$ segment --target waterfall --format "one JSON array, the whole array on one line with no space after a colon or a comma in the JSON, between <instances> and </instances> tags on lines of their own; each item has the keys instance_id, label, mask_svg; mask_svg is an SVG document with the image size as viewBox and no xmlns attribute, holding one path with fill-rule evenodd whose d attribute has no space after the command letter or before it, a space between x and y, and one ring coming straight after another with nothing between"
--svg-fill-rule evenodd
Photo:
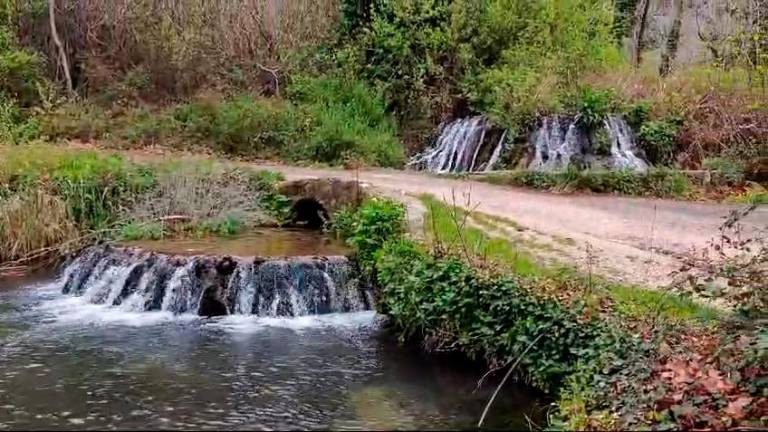
<instances>
[{"instance_id":1,"label":"waterfall","mask_svg":"<svg viewBox=\"0 0 768 432\"><path fill-rule=\"evenodd\" d=\"M638 151L634 141L634 137L630 127L621 117L613 115L606 118L603 123L603 132L610 145L608 154L602 155L596 154L593 143L597 138L595 134L590 135L583 130L579 123L579 117L570 118L558 116L551 116L543 118L540 126L532 135L530 140L533 156L528 165L528 169L540 171L549 171L563 169L574 163L582 163L583 167L602 168L613 170L632 170L642 172L648 170L648 164L637 155Z\"/></svg>"},{"instance_id":2,"label":"waterfall","mask_svg":"<svg viewBox=\"0 0 768 432\"><path fill-rule=\"evenodd\" d=\"M636 155L638 151L634 141L631 129L627 123L619 117L615 116L609 116L605 121L605 127L608 131L611 144L610 150L611 156L611 169L626 169L640 171L647 171L649 166L645 161Z\"/></svg>"},{"instance_id":3,"label":"waterfall","mask_svg":"<svg viewBox=\"0 0 768 432\"><path fill-rule=\"evenodd\" d=\"M441 125L438 136L433 146L412 159L408 165L416 168L438 173L461 172L471 172L489 170L497 163L504 145L505 134L497 141L491 137L499 135L489 133L494 129L485 116L474 116L469 118L458 119Z\"/></svg>"},{"instance_id":4,"label":"waterfall","mask_svg":"<svg viewBox=\"0 0 768 432\"><path fill-rule=\"evenodd\" d=\"M129 311L147 311L160 310L177 314L190 313L208 316L230 314L269 316L292 316L368 310L372 308L372 293L360 284L350 260L344 256L271 258L239 257L176 256L144 251L139 249L104 246L94 246L86 250L64 267L59 283L64 294L81 297L90 303L107 305Z\"/></svg>"}]
</instances>

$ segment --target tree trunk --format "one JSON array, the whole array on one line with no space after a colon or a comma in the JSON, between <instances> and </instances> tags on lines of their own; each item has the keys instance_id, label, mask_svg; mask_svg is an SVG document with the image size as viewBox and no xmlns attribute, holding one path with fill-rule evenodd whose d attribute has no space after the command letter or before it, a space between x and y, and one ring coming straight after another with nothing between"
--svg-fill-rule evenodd
<instances>
[{"instance_id":1,"label":"tree trunk","mask_svg":"<svg viewBox=\"0 0 768 432\"><path fill-rule=\"evenodd\" d=\"M48 0L49 12L49 20L51 31L51 35L55 45L56 45L58 51L60 64L63 69L68 93L70 97L74 97L75 95L70 72L69 64L65 50L57 31L55 16L55 0Z\"/></svg>"},{"instance_id":2,"label":"tree trunk","mask_svg":"<svg viewBox=\"0 0 768 432\"><path fill-rule=\"evenodd\" d=\"M641 57L643 46L643 39L647 23L647 17L650 0L638 0L636 6L633 22L633 26L631 44L631 53L630 53L632 65L636 68L640 66Z\"/></svg>"},{"instance_id":3,"label":"tree trunk","mask_svg":"<svg viewBox=\"0 0 768 432\"><path fill-rule=\"evenodd\" d=\"M678 49L682 19L684 8L683 0L674 0L673 20L672 25L665 44L661 59L659 70L659 74L662 76L666 76L670 73L671 65L675 60Z\"/></svg>"}]
</instances>

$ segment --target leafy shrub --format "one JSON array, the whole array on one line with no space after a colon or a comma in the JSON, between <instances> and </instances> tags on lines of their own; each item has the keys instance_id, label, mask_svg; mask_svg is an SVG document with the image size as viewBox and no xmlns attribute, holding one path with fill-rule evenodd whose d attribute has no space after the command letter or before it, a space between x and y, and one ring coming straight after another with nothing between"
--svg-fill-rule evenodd
<instances>
[{"instance_id":1,"label":"leafy shrub","mask_svg":"<svg viewBox=\"0 0 768 432\"><path fill-rule=\"evenodd\" d=\"M381 299L382 305L405 337L417 336L434 342L437 347L450 347L476 357L483 356L494 364L504 363L518 356L533 342L532 348L521 360L521 369L528 381L545 390L557 391L568 376L575 373L582 364L597 364L610 370L623 366L622 356L628 343L622 335L599 321L586 319L581 316L579 306L567 309L550 300L539 298L530 291L526 282L509 277L483 275L458 259L450 258L433 258L408 240L390 243L382 250L376 263L377 279L382 288Z\"/></svg>"},{"instance_id":2,"label":"leafy shrub","mask_svg":"<svg viewBox=\"0 0 768 432\"><path fill-rule=\"evenodd\" d=\"M433 101L428 97L430 83L444 83L441 59L449 50L450 8L447 2L436 0L415 1L407 0L398 0L389 2L377 1L371 9L369 24L356 42L359 55L350 58L360 63L356 64L358 75L382 88L387 103L399 118L411 117L430 118Z\"/></svg>"},{"instance_id":3,"label":"leafy shrub","mask_svg":"<svg viewBox=\"0 0 768 432\"><path fill-rule=\"evenodd\" d=\"M183 135L201 142L210 142L214 150L229 154L244 156L256 156L274 154L293 144L300 122L294 115L292 107L279 101L254 98L247 95L241 95L233 99L220 102L197 102L181 106L175 109L172 116L173 121L165 121L173 127L175 122Z\"/></svg>"},{"instance_id":4,"label":"leafy shrub","mask_svg":"<svg viewBox=\"0 0 768 432\"><path fill-rule=\"evenodd\" d=\"M719 157L717 158L711 158L705 159L702 163L702 167L705 169L717 172L721 175L728 181L732 183L740 183L744 181L745 177L745 172L743 164L732 159Z\"/></svg>"},{"instance_id":5,"label":"leafy shrub","mask_svg":"<svg viewBox=\"0 0 768 432\"><path fill-rule=\"evenodd\" d=\"M347 243L357 251L359 261L363 267L369 270L373 268L375 253L381 249L385 243L402 235L406 230L405 209L402 204L389 200L373 198L362 203L360 207L343 209L334 215L334 229L341 237L346 239Z\"/></svg>"},{"instance_id":6,"label":"leafy shrub","mask_svg":"<svg viewBox=\"0 0 768 432\"><path fill-rule=\"evenodd\" d=\"M40 135L40 125L36 117L26 117L21 110L14 101L7 99L0 94L0 142L16 144L28 142Z\"/></svg>"},{"instance_id":7,"label":"leafy shrub","mask_svg":"<svg viewBox=\"0 0 768 432\"><path fill-rule=\"evenodd\" d=\"M267 211L274 219L280 223L287 221L289 219L293 202L290 198L278 192L277 187L279 183L284 180L284 176L279 171L261 170L249 172L252 186L257 192L257 201L261 207Z\"/></svg>"},{"instance_id":8,"label":"leafy shrub","mask_svg":"<svg viewBox=\"0 0 768 432\"><path fill-rule=\"evenodd\" d=\"M495 54L484 62L468 68L460 84L474 104L488 112L502 125L520 130L537 114L561 109L578 82L576 78L585 72L599 70L607 66L618 64L621 60L612 32L613 12L609 3L599 0L547 0L539 2L520 0L496 0L487 2L477 15L466 14L464 23L467 28L478 29L461 45L475 47L466 51L466 57L486 59L480 48ZM476 41L483 41L483 45L476 45ZM468 1L465 5L474 4Z\"/></svg>"},{"instance_id":9,"label":"leafy shrub","mask_svg":"<svg viewBox=\"0 0 768 432\"><path fill-rule=\"evenodd\" d=\"M16 100L26 108L39 100L38 85L43 81L42 72L42 61L37 55L20 47L12 30L8 27L0 24L0 95Z\"/></svg>"},{"instance_id":10,"label":"leafy shrub","mask_svg":"<svg viewBox=\"0 0 768 432\"><path fill-rule=\"evenodd\" d=\"M604 90L596 89L589 87L582 87L577 93L571 103L573 109L578 115L580 125L587 131L595 131L602 126L607 116L615 112L617 107L617 95L610 89Z\"/></svg>"},{"instance_id":11,"label":"leafy shrub","mask_svg":"<svg viewBox=\"0 0 768 432\"><path fill-rule=\"evenodd\" d=\"M624 117L627 122L633 129L638 130L642 125L644 123L649 120L651 109L651 104L646 101L640 101L629 105L625 110Z\"/></svg>"},{"instance_id":12,"label":"leafy shrub","mask_svg":"<svg viewBox=\"0 0 768 432\"><path fill-rule=\"evenodd\" d=\"M404 158L403 149L396 135L396 128L386 112L382 97L361 81L349 81L334 77L322 78L312 78L297 76L291 86L289 96L304 115L304 123L308 125L303 145L297 147L293 156L302 159L338 164L350 159L357 159L367 163L382 166L400 166Z\"/></svg>"},{"instance_id":13,"label":"leafy shrub","mask_svg":"<svg viewBox=\"0 0 768 432\"><path fill-rule=\"evenodd\" d=\"M641 125L638 136L640 140L640 146L645 152L650 162L657 165L668 165L673 164L676 147L676 139L680 124L680 120L676 118L653 121L647 121Z\"/></svg>"}]
</instances>

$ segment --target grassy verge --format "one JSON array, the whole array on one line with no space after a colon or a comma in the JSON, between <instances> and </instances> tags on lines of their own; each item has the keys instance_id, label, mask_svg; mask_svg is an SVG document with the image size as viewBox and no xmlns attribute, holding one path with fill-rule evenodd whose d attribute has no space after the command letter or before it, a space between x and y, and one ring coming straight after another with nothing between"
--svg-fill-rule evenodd
<instances>
[{"instance_id":1,"label":"grassy verge","mask_svg":"<svg viewBox=\"0 0 768 432\"><path fill-rule=\"evenodd\" d=\"M517 171L471 177L477 180L495 184L516 186L564 192L585 191L636 196L649 196L671 198L683 198L692 197L696 191L690 179L683 172L667 169L654 169L645 174L640 174L628 171L589 171L568 170L555 172Z\"/></svg>"},{"instance_id":2,"label":"grassy verge","mask_svg":"<svg viewBox=\"0 0 768 432\"><path fill-rule=\"evenodd\" d=\"M530 257L515 251L514 245L487 237L480 229L467 226L458 211L429 197L423 197L429 212L427 241L421 245L404 236L402 206L378 199L365 204L357 211L344 212L340 232L360 253L361 261L381 290L380 310L390 317L404 339L417 339L428 348L459 351L471 357L486 359L490 367L503 369L520 359L515 376L552 394L556 400L549 427L569 430L735 426L765 426L761 418L765 413L766 369L758 364L766 357L766 347L760 348L766 330L723 316L684 297L634 287L613 285L585 277L572 270L541 267Z\"/></svg>"},{"instance_id":3,"label":"grassy verge","mask_svg":"<svg viewBox=\"0 0 768 432\"><path fill-rule=\"evenodd\" d=\"M424 195L420 198L428 210L426 225L428 232L428 238L432 248L460 255L473 262L490 263L500 266L518 275L542 278L542 286L567 287L564 293L562 289L556 293L560 298L565 294L590 298L592 303L599 303L600 298L608 298L614 303L614 307L623 314L633 316L644 316L653 310L669 319L713 321L718 313L713 309L697 303L689 298L660 291L609 283L598 276L593 275L589 276L580 274L570 267L565 265L555 266L538 264L532 255L519 249L507 239L495 237L480 228L469 226L465 221L476 216L460 208L451 206L429 195Z\"/></svg>"},{"instance_id":4,"label":"grassy verge","mask_svg":"<svg viewBox=\"0 0 768 432\"><path fill-rule=\"evenodd\" d=\"M719 171L703 172L696 176L688 172L665 168L657 168L645 173L636 173L628 171L605 171L585 170L581 171L573 169L555 172L539 172L523 170L474 175L470 179L500 185L505 185L568 193L581 191L630 196L641 196L690 200L710 200L746 204L768 204L768 193L765 186L755 182L744 181L743 176L733 178ZM705 174L715 179L706 184L700 177Z\"/></svg>"},{"instance_id":5,"label":"grassy verge","mask_svg":"<svg viewBox=\"0 0 768 432\"><path fill-rule=\"evenodd\" d=\"M280 175L272 172L236 169L207 162L184 162L135 163L116 155L87 151L69 151L52 146L30 145L26 146L0 147L0 263L33 261L73 250L86 242L101 238L118 239L159 238L172 235L234 234L250 226L275 223L286 214L287 199L276 192L275 187Z\"/></svg>"}]
</instances>

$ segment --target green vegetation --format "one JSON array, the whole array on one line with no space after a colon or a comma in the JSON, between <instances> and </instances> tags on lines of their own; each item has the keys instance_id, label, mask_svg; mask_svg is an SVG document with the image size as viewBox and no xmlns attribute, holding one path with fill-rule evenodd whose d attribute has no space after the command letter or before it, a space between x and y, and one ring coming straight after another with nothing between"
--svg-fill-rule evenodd
<instances>
[{"instance_id":1,"label":"green vegetation","mask_svg":"<svg viewBox=\"0 0 768 432\"><path fill-rule=\"evenodd\" d=\"M347 243L357 251L358 257L364 268L370 270L375 259L375 254L391 239L402 235L406 232L405 215L405 209L403 205L392 201L373 198L357 208L350 208L341 210L334 215L334 229L341 237L346 239Z\"/></svg>"},{"instance_id":2,"label":"green vegetation","mask_svg":"<svg viewBox=\"0 0 768 432\"><path fill-rule=\"evenodd\" d=\"M651 169L648 173L637 173L630 171L601 171L568 169L564 171L552 172L518 171L508 172L478 176L477 179L491 183L518 186L557 191L589 191L599 193L612 193L626 195L683 198L692 192L693 186L690 179L683 173L668 169Z\"/></svg>"},{"instance_id":3,"label":"green vegetation","mask_svg":"<svg viewBox=\"0 0 768 432\"><path fill-rule=\"evenodd\" d=\"M565 409L574 405L573 398L578 394L582 401L581 409L588 410L607 405L607 393L599 394L600 388L578 387L578 383L602 382L609 389L610 376L627 365L628 359L641 355L645 349L641 342L618 328L608 325L600 316L589 313L590 305L580 301L570 304L562 304L542 294L538 278L505 276L495 271L474 267L465 260L443 249L430 250L403 237L399 231L390 232L390 239L372 256L370 252L360 255L365 266L375 265L375 279L381 289L380 309L391 317L404 339L416 338L428 341L431 348L457 350L474 357L485 358L491 365L506 366L530 346L530 351L522 359L517 376L540 388L562 396L558 419L568 418L567 426L578 427ZM346 212L345 218L359 227L364 219L375 226L391 219L392 213L376 211L396 206L377 203L363 203L357 212ZM460 226L453 226L458 233L464 233ZM352 233L350 244L356 242ZM447 228L444 224L434 225Z\"/></svg>"},{"instance_id":4,"label":"green vegetation","mask_svg":"<svg viewBox=\"0 0 768 432\"><path fill-rule=\"evenodd\" d=\"M719 158L713 158L705 159L702 164L703 168L717 173L723 177L726 181L738 184L743 182L745 177L744 166L738 162L727 158L717 157Z\"/></svg>"},{"instance_id":5,"label":"green vegetation","mask_svg":"<svg viewBox=\"0 0 768 432\"><path fill-rule=\"evenodd\" d=\"M344 0L342 4L343 22L350 37L333 59L344 70L364 78L383 90L388 104L401 121L422 132L420 125L433 122L458 99L469 100L477 110L489 113L500 124L518 131L539 112L558 109L577 75L620 62L620 55L611 33L613 14L608 2L597 0L551 0L535 3L517 0L463 1L372 1L370 13L362 17L355 0Z\"/></svg>"},{"instance_id":6,"label":"green vegetation","mask_svg":"<svg viewBox=\"0 0 768 432\"><path fill-rule=\"evenodd\" d=\"M280 222L288 212L288 199L277 193L275 187L280 178L278 173L229 168L209 163L184 161L143 164L130 161L118 156L88 151L68 151L56 147L31 145L22 147L0 147L0 263L16 260L37 260L70 250L96 238L135 240L141 238L161 238L168 235L233 235L253 225Z\"/></svg>"},{"instance_id":7,"label":"green vegetation","mask_svg":"<svg viewBox=\"0 0 768 432\"><path fill-rule=\"evenodd\" d=\"M343 81L337 78L312 78L296 76L287 100L279 100L243 94L230 98L210 100L202 99L153 112L140 108L132 109L112 120L113 113L93 104L65 105L42 117L42 131L47 137L62 139L109 139L130 146L158 143L179 148L195 147L233 156L252 157L277 157L288 160L321 162L338 165L350 160L358 160L367 164L398 167L403 164L404 154L396 134L396 128L386 112L381 97L365 84L358 81Z\"/></svg>"},{"instance_id":8,"label":"green vegetation","mask_svg":"<svg viewBox=\"0 0 768 432\"><path fill-rule=\"evenodd\" d=\"M493 241L467 225L471 215L424 196L429 212L427 244L420 244L405 237L400 229L386 230L397 214L403 224L405 218L399 205L381 200L365 202L358 210L344 210L337 218L337 229L352 245L359 244L366 249L359 256L365 269L375 268L371 274L381 290L379 308L389 316L404 340L415 339L430 349L456 351L487 361L491 367L502 369L521 357L517 377L550 393L557 400L549 417L549 427L570 430L618 430L637 427L678 427L691 424L710 424L709 415L738 400L758 398L766 385L732 378L760 374L758 346L762 334L751 325L730 318L713 309L671 293L611 284L570 270L545 267L533 262L520 273L512 242L496 254L476 245ZM760 409L726 409L722 421L759 424ZM379 234L374 242L360 242L368 237L364 224ZM679 380L697 376L691 387L681 390ZM722 348L713 358L701 345ZM677 401L671 399L678 391L684 391L689 399ZM690 357L691 351L706 353Z\"/></svg>"},{"instance_id":9,"label":"green vegetation","mask_svg":"<svg viewBox=\"0 0 768 432\"><path fill-rule=\"evenodd\" d=\"M515 273L523 275L531 275L540 274L540 269L535 265L532 257L527 253L516 248L505 239L491 237L479 228L468 226L466 222L469 214L462 209L448 206L431 196L426 195L420 197L428 210L425 224L429 241L433 243L436 249L447 248L456 252L456 246L461 245L468 250L461 251L466 256L484 258L508 265Z\"/></svg>"},{"instance_id":10,"label":"green vegetation","mask_svg":"<svg viewBox=\"0 0 768 432\"><path fill-rule=\"evenodd\" d=\"M650 162L660 165L668 166L674 162L676 139L680 126L681 121L677 118L654 121L645 121L640 126L638 136L640 140L640 146L645 152Z\"/></svg>"},{"instance_id":11,"label":"green vegetation","mask_svg":"<svg viewBox=\"0 0 768 432\"><path fill-rule=\"evenodd\" d=\"M632 318L638 318L653 314L670 321L707 322L715 320L718 314L714 309L700 304L687 297L639 287L620 285L611 283L598 276L580 274L565 264L557 266L539 264L531 253L518 246L515 242L503 237L495 237L483 230L471 226L471 222L488 223L487 216L477 213L473 213L447 204L428 195L420 197L428 210L425 223L429 243L433 249L460 256L474 263L491 263L512 272L517 275L541 278L539 286L562 287L571 287L571 295L580 295L589 302L589 297L610 298L617 313Z\"/></svg>"}]
</instances>

